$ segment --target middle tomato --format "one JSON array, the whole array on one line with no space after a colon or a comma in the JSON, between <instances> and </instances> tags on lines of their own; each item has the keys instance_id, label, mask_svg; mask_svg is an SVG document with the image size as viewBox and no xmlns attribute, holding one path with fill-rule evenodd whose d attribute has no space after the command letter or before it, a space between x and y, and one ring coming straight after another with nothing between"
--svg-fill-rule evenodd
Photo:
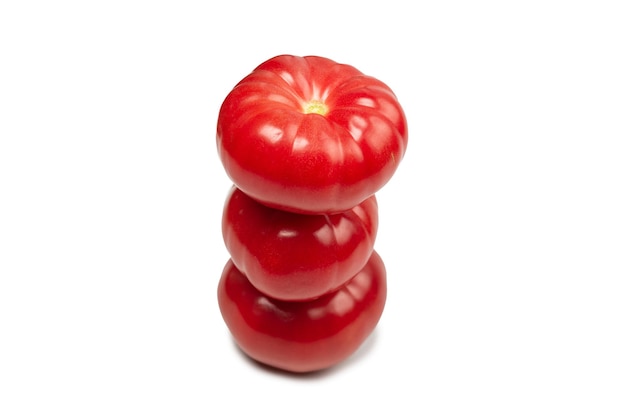
<instances>
[{"instance_id":1,"label":"middle tomato","mask_svg":"<svg viewBox=\"0 0 626 418\"><path fill-rule=\"evenodd\" d=\"M259 203L234 186L229 192L223 212L222 227L224 242L235 266L246 275L253 286L263 293L276 299L293 301L314 299L341 286L364 267L373 251L378 225L378 208L376 198L372 196L348 211L329 215L305 215L273 209Z\"/></svg>"}]
</instances>

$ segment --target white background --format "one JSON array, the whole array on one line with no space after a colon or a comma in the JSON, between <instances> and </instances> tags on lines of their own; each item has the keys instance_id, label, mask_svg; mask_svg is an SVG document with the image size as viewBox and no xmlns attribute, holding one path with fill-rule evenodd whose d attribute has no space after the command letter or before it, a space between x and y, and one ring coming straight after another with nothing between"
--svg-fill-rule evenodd
<instances>
[{"instance_id":1,"label":"white background","mask_svg":"<svg viewBox=\"0 0 626 418\"><path fill-rule=\"evenodd\" d=\"M439 1L435 2L381 1L112 1L100 2L62 1L4 1L0 14L0 417L185 417L260 416L563 417L624 417L626 413L626 16L618 1ZM395 177L379 192L380 226L376 248L387 265L389 289L386 309L377 330L356 355L336 368L311 376L297 377L260 368L238 353L217 309L216 285L227 258L220 232L221 207L230 184L216 155L215 128L219 106L234 84L264 60L282 53L323 56L350 64L392 86L407 114L410 132L409 149Z\"/></svg>"}]
</instances>

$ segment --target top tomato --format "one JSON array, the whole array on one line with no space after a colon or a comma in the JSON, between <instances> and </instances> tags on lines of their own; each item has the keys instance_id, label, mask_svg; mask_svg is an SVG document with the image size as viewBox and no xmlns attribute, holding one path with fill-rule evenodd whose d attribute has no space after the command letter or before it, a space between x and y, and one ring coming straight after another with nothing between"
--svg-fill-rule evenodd
<instances>
[{"instance_id":1,"label":"top tomato","mask_svg":"<svg viewBox=\"0 0 626 418\"><path fill-rule=\"evenodd\" d=\"M405 115L396 97L389 87L376 79L363 74L352 66L337 63L322 57L281 55L266 61L236 85L226 98L220 110L217 127L217 143L219 155L229 178L245 193L267 206L299 213L336 213L352 208L379 190L393 175L405 153L408 132Z\"/></svg>"}]
</instances>

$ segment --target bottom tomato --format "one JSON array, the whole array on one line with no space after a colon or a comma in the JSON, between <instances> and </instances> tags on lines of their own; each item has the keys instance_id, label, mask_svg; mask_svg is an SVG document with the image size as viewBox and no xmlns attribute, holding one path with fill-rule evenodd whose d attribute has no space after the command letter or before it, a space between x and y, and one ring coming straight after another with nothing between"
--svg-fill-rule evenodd
<instances>
[{"instance_id":1,"label":"bottom tomato","mask_svg":"<svg viewBox=\"0 0 626 418\"><path fill-rule=\"evenodd\" d=\"M354 353L375 328L382 314L386 299L386 270L379 255L374 251L365 267L344 285L335 291L313 300L301 302L282 301L270 298L258 291L234 265L230 259L225 267L218 288L218 302L224 320L239 347L252 358L267 365L294 372L307 372L319 370L335 365Z\"/></svg>"}]
</instances>

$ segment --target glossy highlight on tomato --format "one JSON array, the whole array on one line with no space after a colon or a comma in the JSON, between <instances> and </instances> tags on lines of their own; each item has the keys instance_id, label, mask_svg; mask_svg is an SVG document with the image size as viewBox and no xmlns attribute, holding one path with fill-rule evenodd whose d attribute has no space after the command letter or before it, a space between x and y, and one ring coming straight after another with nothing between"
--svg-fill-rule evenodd
<instances>
[{"instance_id":1,"label":"glossy highlight on tomato","mask_svg":"<svg viewBox=\"0 0 626 418\"><path fill-rule=\"evenodd\" d=\"M257 202L233 186L226 200L222 221L223 239L234 264L250 281L260 291L273 298L284 300L306 300L316 298L339 287L363 268L373 251L378 225L378 208L376 198L372 196L348 211L327 215L304 215L270 208Z\"/></svg>"},{"instance_id":2,"label":"glossy highlight on tomato","mask_svg":"<svg viewBox=\"0 0 626 418\"><path fill-rule=\"evenodd\" d=\"M227 96L220 109L217 127L217 146L219 155L227 174L242 191L267 206L294 212L312 214L341 212L351 209L379 190L392 177L405 153L408 136L406 117L395 95L388 86L348 65L338 63L324 57L281 55L265 61L239 82Z\"/></svg>"},{"instance_id":3,"label":"glossy highlight on tomato","mask_svg":"<svg viewBox=\"0 0 626 418\"><path fill-rule=\"evenodd\" d=\"M307 302L291 302L272 299L255 288L230 260L226 263L218 287L218 304L224 320L238 346L250 357L264 364L292 372L308 372L320 370L336 365L354 353L375 328L383 312L387 291L385 266L375 250L365 267L343 286L333 292Z\"/></svg>"}]
</instances>

